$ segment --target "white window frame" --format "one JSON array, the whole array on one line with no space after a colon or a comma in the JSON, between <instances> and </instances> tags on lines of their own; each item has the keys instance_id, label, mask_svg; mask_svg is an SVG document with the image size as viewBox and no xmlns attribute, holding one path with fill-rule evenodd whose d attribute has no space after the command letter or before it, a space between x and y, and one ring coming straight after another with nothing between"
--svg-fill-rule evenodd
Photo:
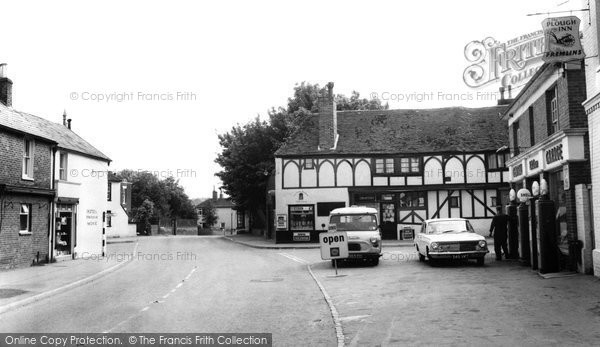
<instances>
[{"instance_id":1,"label":"white window frame","mask_svg":"<svg viewBox=\"0 0 600 347\"><path fill-rule=\"evenodd\" d=\"M34 175L33 174L34 164L33 166L34 158L34 153L35 143L33 139L26 138L23 142L24 146L23 148L22 169L22 179L27 180L33 180Z\"/></svg>"},{"instance_id":2,"label":"white window frame","mask_svg":"<svg viewBox=\"0 0 600 347\"><path fill-rule=\"evenodd\" d=\"M31 227L32 221L32 205L30 204L20 204L19 223L19 235L30 235L31 233L32 225ZM21 220L22 216L26 216L27 220L27 225L25 229L21 229Z\"/></svg>"},{"instance_id":3,"label":"white window frame","mask_svg":"<svg viewBox=\"0 0 600 347\"><path fill-rule=\"evenodd\" d=\"M68 171L68 153L60 151L59 156L59 180L66 181L68 180L67 169ZM63 157L64 159L64 164L63 161Z\"/></svg>"}]
</instances>

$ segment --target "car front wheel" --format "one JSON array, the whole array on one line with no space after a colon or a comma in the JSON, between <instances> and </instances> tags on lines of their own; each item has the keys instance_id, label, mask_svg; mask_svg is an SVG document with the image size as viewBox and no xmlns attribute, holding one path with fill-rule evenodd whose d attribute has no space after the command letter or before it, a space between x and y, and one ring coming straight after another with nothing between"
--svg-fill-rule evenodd
<instances>
[{"instance_id":1,"label":"car front wheel","mask_svg":"<svg viewBox=\"0 0 600 347\"><path fill-rule=\"evenodd\" d=\"M485 263L485 257L480 257L482 258L477 258L477 265L479 266L483 266Z\"/></svg>"}]
</instances>

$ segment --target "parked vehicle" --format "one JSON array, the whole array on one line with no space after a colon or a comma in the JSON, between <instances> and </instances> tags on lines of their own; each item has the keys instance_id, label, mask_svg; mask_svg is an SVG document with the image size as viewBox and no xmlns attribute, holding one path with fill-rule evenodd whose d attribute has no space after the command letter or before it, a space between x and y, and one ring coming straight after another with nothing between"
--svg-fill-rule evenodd
<instances>
[{"instance_id":1,"label":"parked vehicle","mask_svg":"<svg viewBox=\"0 0 600 347\"><path fill-rule=\"evenodd\" d=\"M468 220L461 218L443 218L439 219L431 219L423 222L420 231L415 238L414 244L419 255L419 260L424 261L426 257L432 265L437 259L476 259L478 265L484 265L486 255L489 251L484 237L476 233Z\"/></svg>"},{"instance_id":2,"label":"parked vehicle","mask_svg":"<svg viewBox=\"0 0 600 347\"><path fill-rule=\"evenodd\" d=\"M378 222L377 213L377 209L364 207L354 206L350 207L334 209L330 214L329 219L329 231L343 231L347 233L348 241L349 256L346 260L358 260L365 261L374 266L378 265L382 253L381 234Z\"/></svg>"}]
</instances>

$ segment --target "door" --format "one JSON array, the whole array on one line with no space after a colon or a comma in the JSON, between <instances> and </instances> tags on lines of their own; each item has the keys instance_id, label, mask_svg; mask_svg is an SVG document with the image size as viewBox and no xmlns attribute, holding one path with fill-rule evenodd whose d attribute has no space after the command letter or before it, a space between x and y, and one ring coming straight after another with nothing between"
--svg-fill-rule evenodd
<instances>
[{"instance_id":1,"label":"door","mask_svg":"<svg viewBox=\"0 0 600 347\"><path fill-rule=\"evenodd\" d=\"M397 231L396 204L391 202L387 202L385 203L381 203L381 223L382 239L397 239Z\"/></svg>"}]
</instances>

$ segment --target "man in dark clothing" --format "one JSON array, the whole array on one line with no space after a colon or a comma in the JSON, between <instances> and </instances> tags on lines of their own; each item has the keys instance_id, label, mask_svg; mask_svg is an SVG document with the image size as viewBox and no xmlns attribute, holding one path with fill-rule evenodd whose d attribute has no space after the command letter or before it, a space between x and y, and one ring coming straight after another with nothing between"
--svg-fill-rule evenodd
<instances>
[{"instance_id":1,"label":"man in dark clothing","mask_svg":"<svg viewBox=\"0 0 600 347\"><path fill-rule=\"evenodd\" d=\"M493 236L494 238L494 247L496 255L496 260L502 260L501 254L502 250L504 252L505 256L508 255L507 240L507 229L509 218L508 216L504 214L501 206L497 206L497 214L493 218L490 228L490 237Z\"/></svg>"}]
</instances>

